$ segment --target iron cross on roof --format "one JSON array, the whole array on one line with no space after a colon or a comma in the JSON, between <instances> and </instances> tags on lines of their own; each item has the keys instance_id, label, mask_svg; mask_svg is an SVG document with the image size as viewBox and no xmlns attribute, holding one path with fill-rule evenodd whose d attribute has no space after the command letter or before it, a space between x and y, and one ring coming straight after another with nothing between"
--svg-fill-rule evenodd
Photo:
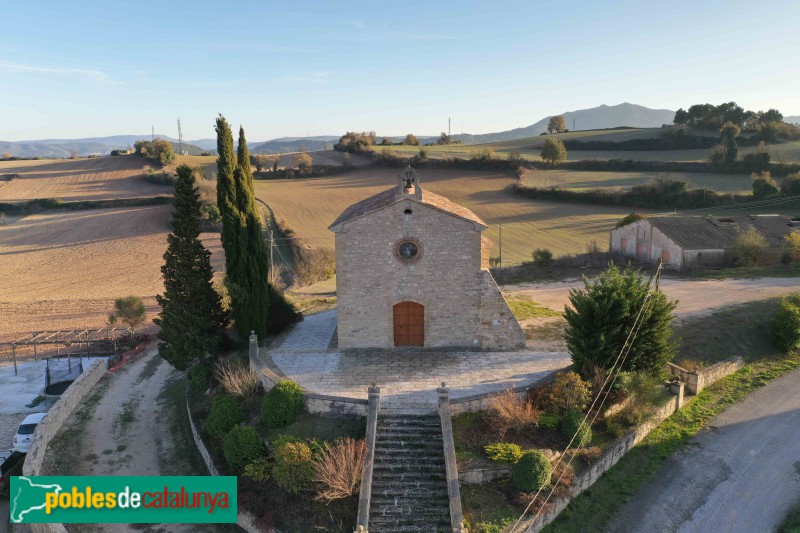
<instances>
[{"instance_id":1,"label":"iron cross on roof","mask_svg":"<svg viewBox=\"0 0 800 533\"><path fill-rule=\"evenodd\" d=\"M409 189L413 188L414 184L418 182L418 176L415 170L409 165L403 171L400 176L403 183L404 189Z\"/></svg>"}]
</instances>

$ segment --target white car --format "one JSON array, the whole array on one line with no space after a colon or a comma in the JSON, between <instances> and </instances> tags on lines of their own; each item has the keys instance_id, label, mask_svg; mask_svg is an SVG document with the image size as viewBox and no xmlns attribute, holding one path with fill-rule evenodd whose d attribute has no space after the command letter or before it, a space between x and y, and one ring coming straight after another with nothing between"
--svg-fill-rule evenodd
<instances>
[{"instance_id":1,"label":"white car","mask_svg":"<svg viewBox=\"0 0 800 533\"><path fill-rule=\"evenodd\" d=\"M46 415L46 413L36 413L27 416L21 423L17 432L13 439L13 449L18 452L27 453L36 427L39 423Z\"/></svg>"}]
</instances>

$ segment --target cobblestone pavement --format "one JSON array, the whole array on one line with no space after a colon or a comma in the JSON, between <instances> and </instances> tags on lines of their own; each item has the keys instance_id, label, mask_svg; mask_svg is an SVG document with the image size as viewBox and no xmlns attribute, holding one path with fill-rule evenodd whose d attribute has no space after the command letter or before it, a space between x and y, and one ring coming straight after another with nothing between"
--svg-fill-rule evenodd
<instances>
[{"instance_id":1,"label":"cobblestone pavement","mask_svg":"<svg viewBox=\"0 0 800 533\"><path fill-rule=\"evenodd\" d=\"M477 352L430 350L386 350L347 352L327 352L336 327L336 311L330 311L310 316L276 341L266 350L266 354L283 374L308 390L324 395L367 399L367 386L374 383L381 387L381 404L388 407L397 407L437 403L436 389L444 381L450 390L451 398L455 399L537 382L553 372L568 366L571 362L567 352L520 351L516 352Z\"/></svg>"}]
</instances>

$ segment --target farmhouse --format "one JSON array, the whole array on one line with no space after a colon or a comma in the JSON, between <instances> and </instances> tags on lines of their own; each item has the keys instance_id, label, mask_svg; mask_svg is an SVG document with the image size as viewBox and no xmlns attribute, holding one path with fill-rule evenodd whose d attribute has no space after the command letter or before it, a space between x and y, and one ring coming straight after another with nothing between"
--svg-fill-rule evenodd
<instances>
[{"instance_id":1,"label":"farmhouse","mask_svg":"<svg viewBox=\"0 0 800 533\"><path fill-rule=\"evenodd\" d=\"M777 215L758 215L727 217L708 216L677 216L644 218L612 230L610 237L610 251L643 263L655 262L661 259L665 267L677 270L697 266L726 266L732 261L731 250L738 234L749 228L754 228L766 237L773 259L780 259L783 251L783 239L794 229L800 229L800 225L788 217Z\"/></svg>"},{"instance_id":2,"label":"farmhouse","mask_svg":"<svg viewBox=\"0 0 800 533\"><path fill-rule=\"evenodd\" d=\"M482 268L487 262L482 246L481 234L488 227L477 215L443 197L422 189L414 169L406 167L397 186L350 206L328 228L335 233L337 274L338 348L450 347L492 350L510 350L524 347L524 333L509 308L488 269Z\"/></svg>"}]
</instances>

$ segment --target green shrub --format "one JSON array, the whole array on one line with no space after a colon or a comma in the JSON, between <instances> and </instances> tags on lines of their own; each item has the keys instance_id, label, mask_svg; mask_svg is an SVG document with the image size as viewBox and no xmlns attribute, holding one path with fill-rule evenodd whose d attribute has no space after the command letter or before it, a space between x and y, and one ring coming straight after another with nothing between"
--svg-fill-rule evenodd
<instances>
[{"instance_id":1,"label":"green shrub","mask_svg":"<svg viewBox=\"0 0 800 533\"><path fill-rule=\"evenodd\" d=\"M551 405L561 412L578 411L584 410L591 400L591 387L589 383L583 380L576 372L569 371L567 372L561 372L556 375L555 381L551 387Z\"/></svg>"},{"instance_id":2,"label":"green shrub","mask_svg":"<svg viewBox=\"0 0 800 533\"><path fill-rule=\"evenodd\" d=\"M539 420L539 427L544 429L548 429L552 430L558 427L561 419L557 414L551 413L541 413Z\"/></svg>"},{"instance_id":3,"label":"green shrub","mask_svg":"<svg viewBox=\"0 0 800 533\"><path fill-rule=\"evenodd\" d=\"M261 456L245 466L243 474L246 477L254 481L261 482L269 480L270 476L270 471L272 467L272 461L267 457Z\"/></svg>"},{"instance_id":4,"label":"green shrub","mask_svg":"<svg viewBox=\"0 0 800 533\"><path fill-rule=\"evenodd\" d=\"M286 444L293 443L299 443L304 441L301 438L290 434L280 434L269 443L270 447L273 452Z\"/></svg>"},{"instance_id":5,"label":"green shrub","mask_svg":"<svg viewBox=\"0 0 800 533\"><path fill-rule=\"evenodd\" d=\"M298 384L289 380L283 380L270 390L263 399L261 405L261 412L264 423L271 428L278 428L283 427L293 422L303 412L303 400L301 390Z\"/></svg>"},{"instance_id":6,"label":"green shrub","mask_svg":"<svg viewBox=\"0 0 800 533\"><path fill-rule=\"evenodd\" d=\"M771 320L769 321L768 328L771 340L778 349L786 352L800 348L800 296L789 297L782 299L778 310Z\"/></svg>"},{"instance_id":7,"label":"green shrub","mask_svg":"<svg viewBox=\"0 0 800 533\"><path fill-rule=\"evenodd\" d=\"M191 367L190 374L191 386L194 391L203 392L208 388L211 371L208 365L202 363L198 363Z\"/></svg>"},{"instance_id":8,"label":"green shrub","mask_svg":"<svg viewBox=\"0 0 800 533\"><path fill-rule=\"evenodd\" d=\"M493 461L497 462L516 463L522 455L522 450L519 445L511 443L495 443L484 446L484 450L488 458Z\"/></svg>"},{"instance_id":9,"label":"green shrub","mask_svg":"<svg viewBox=\"0 0 800 533\"><path fill-rule=\"evenodd\" d=\"M592 438L592 430L588 422L583 422L584 415L576 411L571 411L564 415L560 424L560 430L565 439L570 439L577 434L576 438L572 443L572 447L579 447L588 445Z\"/></svg>"},{"instance_id":10,"label":"green shrub","mask_svg":"<svg viewBox=\"0 0 800 533\"><path fill-rule=\"evenodd\" d=\"M615 438L621 437L625 432L625 428L621 422L616 418L606 418L605 423L607 432Z\"/></svg>"},{"instance_id":11,"label":"green shrub","mask_svg":"<svg viewBox=\"0 0 800 533\"><path fill-rule=\"evenodd\" d=\"M272 283L268 287L269 306L268 310L269 322L267 327L269 335L275 335L279 333L289 326L303 319L302 313L296 310L293 305Z\"/></svg>"},{"instance_id":12,"label":"green shrub","mask_svg":"<svg viewBox=\"0 0 800 533\"><path fill-rule=\"evenodd\" d=\"M529 492L539 490L549 486L552 473L552 466L550 462L544 454L537 450L528 450L522 454L517 463L513 466L512 475L512 480L515 487L520 490Z\"/></svg>"},{"instance_id":13,"label":"green shrub","mask_svg":"<svg viewBox=\"0 0 800 533\"><path fill-rule=\"evenodd\" d=\"M312 481L314 474L312 451L306 443L290 442L275 449L274 454L274 465L272 471L273 477L278 485L289 493L296 494L308 488Z\"/></svg>"},{"instance_id":14,"label":"green shrub","mask_svg":"<svg viewBox=\"0 0 800 533\"><path fill-rule=\"evenodd\" d=\"M536 248L532 253L532 258L534 264L541 267L545 267L550 266L552 262L553 256L552 252L548 249L544 249Z\"/></svg>"},{"instance_id":15,"label":"green shrub","mask_svg":"<svg viewBox=\"0 0 800 533\"><path fill-rule=\"evenodd\" d=\"M226 460L230 466L238 471L242 470L249 464L264 454L264 447L262 439L256 430L250 426L237 426L233 428L225 435L223 445L223 453Z\"/></svg>"},{"instance_id":16,"label":"green shrub","mask_svg":"<svg viewBox=\"0 0 800 533\"><path fill-rule=\"evenodd\" d=\"M224 393L213 398L210 412L205 424L206 431L217 441L221 441L228 432L236 425L240 423L244 420L244 414L239 401L235 398Z\"/></svg>"},{"instance_id":17,"label":"green shrub","mask_svg":"<svg viewBox=\"0 0 800 533\"><path fill-rule=\"evenodd\" d=\"M652 416L654 408L664 396L665 392L662 381L655 375L645 372L621 372L618 379L619 389L625 393L629 398L628 402L620 413L620 418L631 424L640 424Z\"/></svg>"}]
</instances>

